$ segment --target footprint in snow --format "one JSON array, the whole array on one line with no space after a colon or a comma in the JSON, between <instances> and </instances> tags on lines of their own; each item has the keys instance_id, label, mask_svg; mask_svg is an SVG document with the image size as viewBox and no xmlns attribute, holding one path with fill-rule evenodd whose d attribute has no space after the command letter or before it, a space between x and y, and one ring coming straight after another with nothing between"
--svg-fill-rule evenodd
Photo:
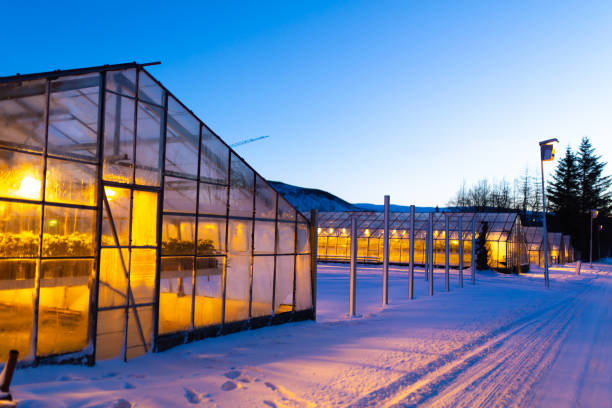
<instances>
[{"instance_id":1,"label":"footprint in snow","mask_svg":"<svg viewBox=\"0 0 612 408\"><path fill-rule=\"evenodd\" d=\"M273 384L269 382L265 382L266 387L270 388L271 390L276 391L277 389L277 387Z\"/></svg>"},{"instance_id":2,"label":"footprint in snow","mask_svg":"<svg viewBox=\"0 0 612 408\"><path fill-rule=\"evenodd\" d=\"M197 404L201 402L201 399L199 395L193 390L186 387L184 387L184 395L187 401L192 404Z\"/></svg>"},{"instance_id":3,"label":"footprint in snow","mask_svg":"<svg viewBox=\"0 0 612 408\"><path fill-rule=\"evenodd\" d=\"M223 375L226 377L230 379L234 379L240 376L241 372L237 370L233 370L228 372L227 372Z\"/></svg>"},{"instance_id":4,"label":"footprint in snow","mask_svg":"<svg viewBox=\"0 0 612 408\"><path fill-rule=\"evenodd\" d=\"M226 381L221 387L222 390L225 391L229 391L233 390L237 388L237 384L232 381Z\"/></svg>"},{"instance_id":5,"label":"footprint in snow","mask_svg":"<svg viewBox=\"0 0 612 408\"><path fill-rule=\"evenodd\" d=\"M122 388L125 389L133 389L135 388L135 384L134 386L133 384L129 382L125 382L124 384L123 382Z\"/></svg>"},{"instance_id":6,"label":"footprint in snow","mask_svg":"<svg viewBox=\"0 0 612 408\"><path fill-rule=\"evenodd\" d=\"M276 404L273 402L268 400L264 400L263 403L268 406L274 408L278 408Z\"/></svg>"}]
</instances>

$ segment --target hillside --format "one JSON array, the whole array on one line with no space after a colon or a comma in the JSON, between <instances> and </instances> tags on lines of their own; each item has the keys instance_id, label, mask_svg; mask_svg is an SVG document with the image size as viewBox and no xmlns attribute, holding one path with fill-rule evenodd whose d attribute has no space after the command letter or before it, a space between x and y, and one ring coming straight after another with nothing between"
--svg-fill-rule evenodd
<instances>
[{"instance_id":1,"label":"hillside","mask_svg":"<svg viewBox=\"0 0 612 408\"><path fill-rule=\"evenodd\" d=\"M360 208L328 192L318 189L304 188L276 181L268 181L272 186L288 200L288 202L304 214L309 213L311 209L316 209L319 211L358 211Z\"/></svg>"}]
</instances>

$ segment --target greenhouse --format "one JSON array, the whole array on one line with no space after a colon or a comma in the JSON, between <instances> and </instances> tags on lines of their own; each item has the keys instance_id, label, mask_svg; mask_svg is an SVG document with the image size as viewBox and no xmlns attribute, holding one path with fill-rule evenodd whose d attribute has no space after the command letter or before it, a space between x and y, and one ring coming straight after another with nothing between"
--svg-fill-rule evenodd
<instances>
[{"instance_id":1,"label":"greenhouse","mask_svg":"<svg viewBox=\"0 0 612 408\"><path fill-rule=\"evenodd\" d=\"M573 262L574 254L570 236L557 232L548 232L548 260L549 264L564 264L569 262ZM533 227L524 227L530 263L535 264L544 268L544 259L543 232L542 227L531 226Z\"/></svg>"},{"instance_id":2,"label":"greenhouse","mask_svg":"<svg viewBox=\"0 0 612 408\"><path fill-rule=\"evenodd\" d=\"M445 219L448 215L449 227L449 262L451 266L459 267L459 246L463 244L463 267L469 267L471 263L472 241L472 220L476 218L476 237L485 222L489 228L486 237L486 246L488 250L490 268L502 271L520 271L524 272L528 270L528 262L524 238L519 217L514 213L433 213L433 264L441 266L445 264L445 250L446 240ZM356 215L358 236L357 241L357 261L363 263L379 263L383 261L384 214L380 212L362 211L364 212L321 212L318 218L318 245L317 254L319 261L349 262L350 258L350 241L351 217ZM402 212L391 212L389 223L389 263L408 264L410 243L410 214ZM414 247L414 264L419 265L425 264L426 250L426 238L428 227L429 213L416 213L414 225L415 242Z\"/></svg>"},{"instance_id":3,"label":"greenhouse","mask_svg":"<svg viewBox=\"0 0 612 408\"><path fill-rule=\"evenodd\" d=\"M46 362L76 362L92 364L97 360L119 358L127 360L150 351L160 351L177 344L250 328L314 317L311 244L315 232L310 223L200 120L145 70L144 65L127 64L0 78L0 362L7 357L9 349L17 349L24 364Z\"/></svg>"}]
</instances>

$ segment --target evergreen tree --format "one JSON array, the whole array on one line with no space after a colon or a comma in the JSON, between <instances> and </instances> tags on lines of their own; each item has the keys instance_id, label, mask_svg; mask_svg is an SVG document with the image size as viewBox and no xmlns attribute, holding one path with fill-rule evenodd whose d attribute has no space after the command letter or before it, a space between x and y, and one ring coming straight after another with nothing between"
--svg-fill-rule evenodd
<instances>
[{"instance_id":1,"label":"evergreen tree","mask_svg":"<svg viewBox=\"0 0 612 408\"><path fill-rule=\"evenodd\" d=\"M586 214L592 209L598 209L603 216L608 214L612 208L612 191L610 191L612 184L612 178L609 176L604 176L603 171L607 163L600 161L601 157L594 154L594 150L588 138L583 136L577 155L579 192L578 203L579 210L582 214Z\"/></svg>"},{"instance_id":2,"label":"evergreen tree","mask_svg":"<svg viewBox=\"0 0 612 408\"><path fill-rule=\"evenodd\" d=\"M488 222L484 221L481 225L481 228L478 237L475 242L476 264L476 270L485 270L489 269L488 262L489 253L486 244L486 237L489 229Z\"/></svg>"}]
</instances>

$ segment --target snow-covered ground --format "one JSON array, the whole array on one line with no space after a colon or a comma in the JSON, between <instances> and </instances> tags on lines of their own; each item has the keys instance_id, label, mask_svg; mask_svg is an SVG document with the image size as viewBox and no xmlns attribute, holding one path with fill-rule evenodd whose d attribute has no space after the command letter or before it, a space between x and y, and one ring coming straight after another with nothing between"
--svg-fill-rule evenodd
<instances>
[{"instance_id":1,"label":"snow-covered ground","mask_svg":"<svg viewBox=\"0 0 612 408\"><path fill-rule=\"evenodd\" d=\"M436 271L434 297L428 296L422 270L418 271L415 280L415 300L407 300L407 268L391 267L390 305L382 308L380 267L358 266L357 318L348 319L348 268L343 265L319 265L318 320L270 327L192 343L157 354L149 354L126 363L115 361L102 362L93 367L71 366L46 366L21 370L15 374L13 391L21 407L155 407L193 406L230 407L332 407L440 406L612 407L612 266L609 262L583 266L581 276L574 276L574 265L552 267L550 290L544 290L540 269L521 276L478 272L476 285L471 285L467 270L464 288L458 288L456 272L451 276L451 292L443 293L442 271Z\"/></svg>"}]
</instances>

